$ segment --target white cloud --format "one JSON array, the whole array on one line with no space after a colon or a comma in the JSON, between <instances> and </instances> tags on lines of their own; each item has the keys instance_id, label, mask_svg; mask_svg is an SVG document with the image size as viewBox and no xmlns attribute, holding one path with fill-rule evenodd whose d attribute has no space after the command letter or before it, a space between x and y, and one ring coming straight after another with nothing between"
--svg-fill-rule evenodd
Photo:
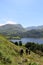
<instances>
[{"instance_id":1,"label":"white cloud","mask_svg":"<svg viewBox=\"0 0 43 65\"><path fill-rule=\"evenodd\" d=\"M12 21L7 21L3 24L0 23L0 26L7 24L18 24L16 22Z\"/></svg>"},{"instance_id":2,"label":"white cloud","mask_svg":"<svg viewBox=\"0 0 43 65\"><path fill-rule=\"evenodd\" d=\"M6 21L6 24L18 24L16 22L12 21Z\"/></svg>"},{"instance_id":3,"label":"white cloud","mask_svg":"<svg viewBox=\"0 0 43 65\"><path fill-rule=\"evenodd\" d=\"M4 25L5 24L0 24L0 26Z\"/></svg>"}]
</instances>

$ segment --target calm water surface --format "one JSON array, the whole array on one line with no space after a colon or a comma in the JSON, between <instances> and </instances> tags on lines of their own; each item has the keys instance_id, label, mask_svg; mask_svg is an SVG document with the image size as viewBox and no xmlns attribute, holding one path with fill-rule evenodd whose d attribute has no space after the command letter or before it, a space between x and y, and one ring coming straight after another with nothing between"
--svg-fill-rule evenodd
<instances>
[{"instance_id":1,"label":"calm water surface","mask_svg":"<svg viewBox=\"0 0 43 65\"><path fill-rule=\"evenodd\" d=\"M37 38L23 38L19 40L12 40L10 41L14 42L18 41L16 42L22 41L23 45L24 44L28 42L33 42L41 44L42 43L43 45L43 39Z\"/></svg>"}]
</instances>

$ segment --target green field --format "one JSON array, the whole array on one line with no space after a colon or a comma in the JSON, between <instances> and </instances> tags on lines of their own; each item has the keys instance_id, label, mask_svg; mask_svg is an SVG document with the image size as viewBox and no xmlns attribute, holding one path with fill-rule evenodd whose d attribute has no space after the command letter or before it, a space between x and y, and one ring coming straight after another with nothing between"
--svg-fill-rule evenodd
<instances>
[{"instance_id":1,"label":"green field","mask_svg":"<svg viewBox=\"0 0 43 65\"><path fill-rule=\"evenodd\" d=\"M37 54L36 54L31 51L31 52L30 56L29 54L27 55L26 56L25 49L27 49L23 46L17 46L14 44L8 41L4 36L0 35L0 65L43 65L43 56L41 56ZM22 47L24 51L23 57L22 55L21 57L19 52ZM26 61L25 62L25 60L26 60Z\"/></svg>"}]
</instances>

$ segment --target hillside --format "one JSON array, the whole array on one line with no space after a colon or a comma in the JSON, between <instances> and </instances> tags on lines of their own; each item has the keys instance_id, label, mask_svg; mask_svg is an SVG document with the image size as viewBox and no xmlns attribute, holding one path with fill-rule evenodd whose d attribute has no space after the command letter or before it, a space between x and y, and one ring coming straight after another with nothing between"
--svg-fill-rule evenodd
<instances>
[{"instance_id":1,"label":"hillside","mask_svg":"<svg viewBox=\"0 0 43 65\"><path fill-rule=\"evenodd\" d=\"M23 47L17 46L14 44L5 39L1 34L0 37L0 65L29 65L30 62L33 63L35 64L34 65L36 65L35 63L38 63L37 64L38 65L43 65L43 56L40 56L32 52L31 53L30 55L27 55L24 53L23 56L20 56L19 52L22 47L25 52L25 50L26 48L22 46ZM27 59L27 61L23 61L26 59Z\"/></svg>"}]
</instances>

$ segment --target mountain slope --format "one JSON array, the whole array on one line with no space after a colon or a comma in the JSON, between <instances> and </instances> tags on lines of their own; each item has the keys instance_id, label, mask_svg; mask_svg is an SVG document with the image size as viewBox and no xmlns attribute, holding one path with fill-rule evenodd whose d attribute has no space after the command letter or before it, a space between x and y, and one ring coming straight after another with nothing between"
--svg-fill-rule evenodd
<instances>
[{"instance_id":1,"label":"mountain slope","mask_svg":"<svg viewBox=\"0 0 43 65\"><path fill-rule=\"evenodd\" d=\"M7 25L0 26L0 32L3 33L8 33L11 34L9 33L13 34L11 33L23 32L25 29L19 24L5 24Z\"/></svg>"},{"instance_id":2,"label":"mountain slope","mask_svg":"<svg viewBox=\"0 0 43 65\"><path fill-rule=\"evenodd\" d=\"M43 30L29 30L31 31L27 31L23 33L25 37L37 38L43 38Z\"/></svg>"},{"instance_id":3,"label":"mountain slope","mask_svg":"<svg viewBox=\"0 0 43 65\"><path fill-rule=\"evenodd\" d=\"M27 48L23 47L17 46L14 44L5 39L4 37L0 35L0 65L29 65L30 62L33 63L35 62L36 63L39 65L39 64L42 65L43 65L43 56L41 57L38 55L32 52L31 53L30 55L27 55L24 53L23 56L20 56L19 52L22 47L25 52L25 49ZM27 59L27 61L23 61L26 59Z\"/></svg>"},{"instance_id":4,"label":"mountain slope","mask_svg":"<svg viewBox=\"0 0 43 65\"><path fill-rule=\"evenodd\" d=\"M30 30L42 30L43 29L43 25L39 26L33 26L25 28L27 31Z\"/></svg>"}]
</instances>

